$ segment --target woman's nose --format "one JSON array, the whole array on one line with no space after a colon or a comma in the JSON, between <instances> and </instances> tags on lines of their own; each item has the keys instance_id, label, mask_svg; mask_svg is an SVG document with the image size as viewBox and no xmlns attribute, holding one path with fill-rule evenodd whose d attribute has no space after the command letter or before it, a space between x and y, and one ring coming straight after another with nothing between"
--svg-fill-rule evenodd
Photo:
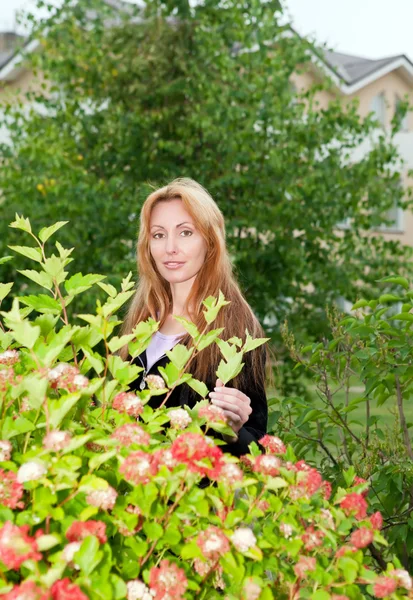
<instances>
[{"instance_id":1,"label":"woman's nose","mask_svg":"<svg viewBox=\"0 0 413 600\"><path fill-rule=\"evenodd\" d=\"M166 246L166 252L169 254L176 254L178 250L177 246L177 242L174 236L173 235L167 237Z\"/></svg>"}]
</instances>

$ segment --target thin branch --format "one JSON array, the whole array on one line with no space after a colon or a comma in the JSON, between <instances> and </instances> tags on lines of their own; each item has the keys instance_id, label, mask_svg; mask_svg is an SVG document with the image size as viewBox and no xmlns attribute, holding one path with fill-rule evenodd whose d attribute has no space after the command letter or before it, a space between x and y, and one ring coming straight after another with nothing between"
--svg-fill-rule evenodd
<instances>
[{"instance_id":1,"label":"thin branch","mask_svg":"<svg viewBox=\"0 0 413 600\"><path fill-rule=\"evenodd\" d=\"M403 435L404 442L408 456L413 461L413 451L410 440L408 430L407 424L403 408L403 400L401 387L399 377L398 375L395 375L396 389L397 402L401 427Z\"/></svg>"}]
</instances>

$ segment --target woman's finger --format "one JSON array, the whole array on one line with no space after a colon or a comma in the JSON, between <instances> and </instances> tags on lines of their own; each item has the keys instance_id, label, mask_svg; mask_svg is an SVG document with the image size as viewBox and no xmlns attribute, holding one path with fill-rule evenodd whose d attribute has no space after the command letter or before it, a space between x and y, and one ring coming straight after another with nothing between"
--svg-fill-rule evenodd
<instances>
[{"instance_id":1,"label":"woman's finger","mask_svg":"<svg viewBox=\"0 0 413 600\"><path fill-rule=\"evenodd\" d=\"M232 403L246 406L250 404L250 400L246 395L243 399L242 397L230 394L227 393L227 388L222 388L222 391L218 392L210 392L209 396L212 399L224 400L228 402L232 402Z\"/></svg>"},{"instance_id":2,"label":"woman's finger","mask_svg":"<svg viewBox=\"0 0 413 600\"><path fill-rule=\"evenodd\" d=\"M212 403L217 406L225 410L229 410L241 415L244 411L244 407L240 406L236 403L232 401L227 401L223 399L212 399Z\"/></svg>"}]
</instances>

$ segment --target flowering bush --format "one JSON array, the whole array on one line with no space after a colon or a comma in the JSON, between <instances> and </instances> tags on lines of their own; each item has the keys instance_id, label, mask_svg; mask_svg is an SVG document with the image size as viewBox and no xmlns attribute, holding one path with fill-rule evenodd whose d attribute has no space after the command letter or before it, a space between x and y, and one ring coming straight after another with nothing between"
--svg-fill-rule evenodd
<instances>
[{"instance_id":1,"label":"flowering bush","mask_svg":"<svg viewBox=\"0 0 413 600\"><path fill-rule=\"evenodd\" d=\"M268 600L272 598L328 600L393 597L402 598L409 594L413 583L396 558L380 574L371 569L366 549L372 544L386 544L381 532L381 515L370 513L358 481L351 481L331 499L331 487L314 468L299 460L277 437L265 436L260 450L255 444L241 461L222 452L214 431L231 434L220 413L208 405L206 385L191 378L190 384L200 395L200 402L192 408L169 409L167 401L156 412L147 404L150 396L164 394L191 377L185 371L191 356L224 333L209 328L225 300L209 298L205 302L205 332L199 332L193 324L182 320L194 342L192 350L178 344L169 354L172 363L139 394L128 392L128 385L141 370L131 362L145 348L158 325L152 320L139 324L131 335L117 337L113 332L120 322L114 314L133 294L130 275L123 281L120 292L102 282L102 276L77 274L69 278L65 270L71 253L56 242L58 255L46 256L45 243L61 224L42 230L37 237L32 234L29 221L18 217L12 225L33 235L39 247L14 247L40 264L40 270L25 271L26 275L48 290L47 294L15 298L10 312L3 311L0 333L0 471L0 592L5 599L46 600L86 599L173 600L187 599ZM93 315L78 315L85 324L70 324L66 306L95 283L101 286L108 296ZM223 359L217 372L224 383L230 381L241 365L242 355L262 343L247 336L243 346L235 339L231 362ZM131 361L123 361L115 352L128 343ZM13 284L0 284L0 299L4 298Z\"/></svg>"}]
</instances>

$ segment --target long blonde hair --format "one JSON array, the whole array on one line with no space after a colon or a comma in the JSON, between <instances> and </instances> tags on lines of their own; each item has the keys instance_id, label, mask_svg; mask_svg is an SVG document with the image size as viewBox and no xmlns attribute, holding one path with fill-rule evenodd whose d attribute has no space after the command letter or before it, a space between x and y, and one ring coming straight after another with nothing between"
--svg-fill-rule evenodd
<instances>
[{"instance_id":1,"label":"long blonde hair","mask_svg":"<svg viewBox=\"0 0 413 600\"><path fill-rule=\"evenodd\" d=\"M141 209L139 234L137 245L137 266L139 274L139 282L124 322L122 334L130 333L137 323L150 317L160 321L161 327L172 310L172 297L169 283L162 277L157 269L150 251L150 224L151 212L156 204L175 199L180 199L206 243L206 255L204 263L197 275L186 303L186 310L201 332L205 327L205 322L202 312L202 302L209 296L217 297L220 289L230 304L222 308L211 328L225 327L223 338L228 339L234 336L244 339L246 328L253 337L260 337L264 334L262 328L242 294L234 277L231 263L226 247L224 218L219 208L208 192L200 184L189 178L177 178L167 185L153 192L147 197ZM215 372L221 357L217 344L212 344L201 352L198 359L194 360L190 369L193 375L203 381L215 380ZM262 379L263 367L263 351L253 351L250 358L255 377ZM123 358L127 357L127 346L120 351ZM239 386L243 373L232 383ZM191 340L188 335L181 343L190 344Z\"/></svg>"}]
</instances>

